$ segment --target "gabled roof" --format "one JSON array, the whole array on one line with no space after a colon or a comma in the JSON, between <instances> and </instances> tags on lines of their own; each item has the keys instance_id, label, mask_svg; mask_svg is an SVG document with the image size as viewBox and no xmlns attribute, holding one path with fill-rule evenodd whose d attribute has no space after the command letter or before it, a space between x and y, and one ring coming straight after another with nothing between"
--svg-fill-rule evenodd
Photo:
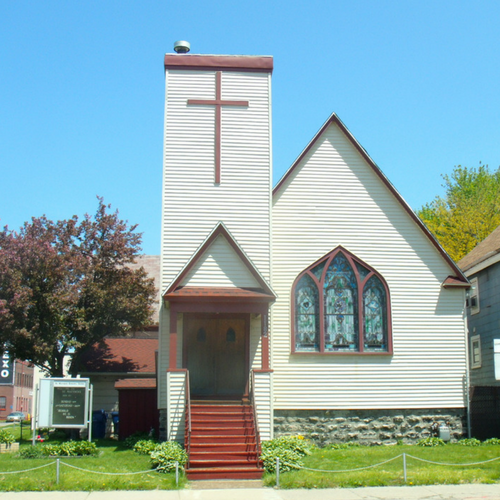
<instances>
[{"instance_id":1,"label":"gabled roof","mask_svg":"<svg viewBox=\"0 0 500 500\"><path fill-rule=\"evenodd\" d=\"M237 242L223 223L219 222L192 256L183 268L163 293L163 297L180 295L179 290L184 290L184 294L190 290L188 294L193 295L195 287L181 287L182 282L214 241L220 236L224 237L229 244L238 256L241 262L250 272L258 283L260 287L259 293L275 299L276 295L270 286ZM216 291L216 287L212 287L212 291Z\"/></svg>"},{"instance_id":2,"label":"gabled roof","mask_svg":"<svg viewBox=\"0 0 500 500\"><path fill-rule=\"evenodd\" d=\"M490 235L481 242L470 252L457 263L463 271L468 275L472 274L493 264L500 261L500 226L498 226Z\"/></svg>"},{"instance_id":3,"label":"gabled roof","mask_svg":"<svg viewBox=\"0 0 500 500\"><path fill-rule=\"evenodd\" d=\"M287 179L291 177L302 161L308 153L315 145L331 124L337 125L342 132L364 159L374 172L386 186L408 214L420 228L424 234L431 242L449 265L455 275L451 278L455 279L454 287L460 286L469 287L468 281L461 270L441 246L424 224L411 208L367 152L355 138L336 114L332 114L323 125L299 156L288 170L277 183L273 190L273 196L277 195L286 183ZM445 282L442 286L446 287L450 285Z\"/></svg>"},{"instance_id":4,"label":"gabled roof","mask_svg":"<svg viewBox=\"0 0 500 500\"><path fill-rule=\"evenodd\" d=\"M158 348L158 338L107 338L101 343L95 344L83 355L80 373L96 372L103 373L155 373L155 352Z\"/></svg>"}]
</instances>

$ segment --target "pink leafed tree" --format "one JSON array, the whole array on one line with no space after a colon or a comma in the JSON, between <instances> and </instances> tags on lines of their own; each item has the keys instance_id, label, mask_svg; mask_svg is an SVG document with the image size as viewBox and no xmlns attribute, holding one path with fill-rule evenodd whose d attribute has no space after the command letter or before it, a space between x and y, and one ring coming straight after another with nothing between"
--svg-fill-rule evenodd
<instances>
[{"instance_id":1,"label":"pink leafed tree","mask_svg":"<svg viewBox=\"0 0 500 500\"><path fill-rule=\"evenodd\" d=\"M71 354L69 373L75 376L78 372L79 360L85 349L108 336L124 336L151 324L152 306L155 296L154 280L147 277L143 268L133 269L129 267L140 253L141 233L135 232L136 226L129 226L127 221L120 220L117 212L111 212L100 197L96 216L85 215L80 221L76 215L67 220L53 222L42 216L25 223L18 232L5 228L0 231L0 344L14 358L30 361L52 376L62 376L64 356Z\"/></svg>"}]
</instances>

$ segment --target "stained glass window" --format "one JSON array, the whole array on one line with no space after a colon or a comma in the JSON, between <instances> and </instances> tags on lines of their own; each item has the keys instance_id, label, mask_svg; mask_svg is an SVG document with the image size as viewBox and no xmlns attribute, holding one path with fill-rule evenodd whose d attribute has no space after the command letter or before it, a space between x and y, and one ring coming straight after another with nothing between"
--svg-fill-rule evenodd
<instances>
[{"instance_id":1,"label":"stained glass window","mask_svg":"<svg viewBox=\"0 0 500 500\"><path fill-rule=\"evenodd\" d=\"M376 271L339 246L319 262L304 271L296 283L294 289L295 312L294 345L294 352L359 352L364 353L391 352L390 319L388 289L383 279Z\"/></svg>"},{"instance_id":2,"label":"stained glass window","mask_svg":"<svg viewBox=\"0 0 500 500\"><path fill-rule=\"evenodd\" d=\"M361 280L362 282L370 272L367 268L360 264L361 263L356 262L356 266L360 276Z\"/></svg>"},{"instance_id":3,"label":"stained glass window","mask_svg":"<svg viewBox=\"0 0 500 500\"><path fill-rule=\"evenodd\" d=\"M312 270L312 272L316 277L319 281L321 279L326 262L326 260L315 266Z\"/></svg>"},{"instance_id":4,"label":"stained glass window","mask_svg":"<svg viewBox=\"0 0 500 500\"><path fill-rule=\"evenodd\" d=\"M332 261L326 272L324 296L325 312L325 351L350 350L358 350L358 328L357 281L352 268L344 255L339 252Z\"/></svg>"},{"instance_id":5,"label":"stained glass window","mask_svg":"<svg viewBox=\"0 0 500 500\"><path fill-rule=\"evenodd\" d=\"M364 344L365 350L386 350L387 346L387 340L386 335L387 331L386 306L386 294L384 286L378 277L373 275L367 282L364 288L363 293L364 321Z\"/></svg>"},{"instance_id":6,"label":"stained glass window","mask_svg":"<svg viewBox=\"0 0 500 500\"><path fill-rule=\"evenodd\" d=\"M319 351L319 314L318 289L312 278L306 274L300 280L295 289L295 308L296 312L295 347L295 351Z\"/></svg>"}]
</instances>

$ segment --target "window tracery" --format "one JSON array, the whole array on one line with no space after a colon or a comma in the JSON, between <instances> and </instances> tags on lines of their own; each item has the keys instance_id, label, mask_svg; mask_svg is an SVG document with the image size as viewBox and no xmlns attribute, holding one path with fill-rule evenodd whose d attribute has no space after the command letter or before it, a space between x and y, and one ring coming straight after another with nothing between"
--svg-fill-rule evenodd
<instances>
[{"instance_id":1,"label":"window tracery","mask_svg":"<svg viewBox=\"0 0 500 500\"><path fill-rule=\"evenodd\" d=\"M298 276L293 287L293 311L294 319L293 352L340 353L390 353L392 349L391 343L389 290L385 281L375 270L341 247L337 248L309 267Z\"/></svg>"}]
</instances>

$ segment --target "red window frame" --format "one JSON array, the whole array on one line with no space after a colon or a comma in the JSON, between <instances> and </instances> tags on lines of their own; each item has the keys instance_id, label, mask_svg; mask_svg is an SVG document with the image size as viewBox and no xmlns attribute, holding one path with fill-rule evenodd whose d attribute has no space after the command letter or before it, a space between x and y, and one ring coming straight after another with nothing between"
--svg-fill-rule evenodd
<instances>
[{"instance_id":1,"label":"red window frame","mask_svg":"<svg viewBox=\"0 0 500 500\"><path fill-rule=\"evenodd\" d=\"M390 290L383 276L372 267L341 246L339 246L316 261L299 274L292 285L291 302L291 354L309 355L372 356L393 355L391 307ZM325 329L324 324L325 320L324 307L324 285L326 272L331 262L339 252L347 259L355 275L358 289L358 351L325 351ZM308 275L318 287L319 307L319 351L304 351L296 350L296 314L295 310L296 294L296 287L304 275ZM365 326L364 317L363 296L364 286L372 276L376 276L382 284L386 293L387 342L387 349L383 351L364 351L364 344ZM311 270L325 261L320 280ZM360 275L356 263L366 268L369 272L363 279Z\"/></svg>"}]
</instances>

